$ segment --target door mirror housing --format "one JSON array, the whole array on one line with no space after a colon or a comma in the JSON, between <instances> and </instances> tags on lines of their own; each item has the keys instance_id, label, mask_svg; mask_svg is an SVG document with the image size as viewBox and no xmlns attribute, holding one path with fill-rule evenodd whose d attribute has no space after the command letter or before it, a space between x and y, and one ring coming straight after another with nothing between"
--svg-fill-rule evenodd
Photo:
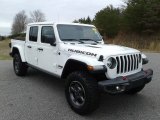
<instances>
[{"instance_id":1,"label":"door mirror housing","mask_svg":"<svg viewBox=\"0 0 160 120\"><path fill-rule=\"evenodd\" d=\"M50 41L50 45L52 46L56 46L56 40L54 36Z\"/></svg>"},{"instance_id":2,"label":"door mirror housing","mask_svg":"<svg viewBox=\"0 0 160 120\"><path fill-rule=\"evenodd\" d=\"M104 40L104 36L100 36L102 37L100 38Z\"/></svg>"}]
</instances>

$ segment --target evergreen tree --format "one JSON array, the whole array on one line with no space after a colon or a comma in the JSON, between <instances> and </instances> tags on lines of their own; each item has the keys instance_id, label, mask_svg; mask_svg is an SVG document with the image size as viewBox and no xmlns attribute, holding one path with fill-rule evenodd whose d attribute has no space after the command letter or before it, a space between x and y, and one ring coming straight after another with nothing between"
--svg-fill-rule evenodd
<instances>
[{"instance_id":1,"label":"evergreen tree","mask_svg":"<svg viewBox=\"0 0 160 120\"><path fill-rule=\"evenodd\" d=\"M160 0L128 0L127 3L127 7L124 12L124 16L125 24L128 30L139 33L151 34L156 32L156 31L160 30Z\"/></svg>"},{"instance_id":2,"label":"evergreen tree","mask_svg":"<svg viewBox=\"0 0 160 120\"><path fill-rule=\"evenodd\" d=\"M88 24L92 24L92 21L90 17L89 16L86 18L81 18L77 20L74 20L73 23L79 23Z\"/></svg>"},{"instance_id":3,"label":"evergreen tree","mask_svg":"<svg viewBox=\"0 0 160 120\"><path fill-rule=\"evenodd\" d=\"M113 6L107 6L107 7L101 10L97 13L96 13L94 21L94 23L99 30L100 30L101 34L105 34L109 37L113 37L118 34L120 27L120 23L121 13L119 8L113 8Z\"/></svg>"}]
</instances>

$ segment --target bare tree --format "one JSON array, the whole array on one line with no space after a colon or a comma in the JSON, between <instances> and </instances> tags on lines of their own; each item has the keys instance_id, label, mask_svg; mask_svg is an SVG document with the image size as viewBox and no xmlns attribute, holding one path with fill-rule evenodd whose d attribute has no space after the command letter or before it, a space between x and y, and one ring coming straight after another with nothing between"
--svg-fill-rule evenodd
<instances>
[{"instance_id":1,"label":"bare tree","mask_svg":"<svg viewBox=\"0 0 160 120\"><path fill-rule=\"evenodd\" d=\"M39 10L36 10L30 13L31 19L30 17L30 22L42 22L46 21L45 16L45 14Z\"/></svg>"},{"instance_id":2,"label":"bare tree","mask_svg":"<svg viewBox=\"0 0 160 120\"><path fill-rule=\"evenodd\" d=\"M13 22L11 32L12 30L12 34L16 34L24 32L26 30L27 20L27 16L24 10L21 11L15 15L14 20Z\"/></svg>"}]
</instances>

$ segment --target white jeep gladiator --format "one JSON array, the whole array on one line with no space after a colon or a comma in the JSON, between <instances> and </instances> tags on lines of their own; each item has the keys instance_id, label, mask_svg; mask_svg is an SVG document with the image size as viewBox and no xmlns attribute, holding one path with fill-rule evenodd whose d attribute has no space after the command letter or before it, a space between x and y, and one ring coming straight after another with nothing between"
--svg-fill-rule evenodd
<instances>
[{"instance_id":1,"label":"white jeep gladiator","mask_svg":"<svg viewBox=\"0 0 160 120\"><path fill-rule=\"evenodd\" d=\"M133 94L137 93L143 89L145 85L151 81L153 73L152 69L143 70L142 65L148 63L147 57L138 50L126 47L108 44L104 44L103 40L101 36L95 27L96 26L91 25L72 23L61 23L43 22L41 23L34 23L28 24L27 28L25 41L17 40L12 39L10 44L11 50L10 54L13 58L13 63L15 74L19 76L23 76L26 75L28 67L35 68L56 76L60 78L65 80L65 93L67 101L72 109L79 114L85 114L93 112L98 106L101 92L106 92L110 94L125 93L129 94Z\"/></svg>"}]
</instances>

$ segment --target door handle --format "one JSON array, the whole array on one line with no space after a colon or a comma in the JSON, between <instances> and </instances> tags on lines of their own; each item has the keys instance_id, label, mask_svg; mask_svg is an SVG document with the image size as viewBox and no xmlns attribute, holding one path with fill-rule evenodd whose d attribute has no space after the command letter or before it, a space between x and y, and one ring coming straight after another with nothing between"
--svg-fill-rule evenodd
<instances>
[{"instance_id":1,"label":"door handle","mask_svg":"<svg viewBox=\"0 0 160 120\"><path fill-rule=\"evenodd\" d=\"M43 48L38 48L39 51L43 51Z\"/></svg>"},{"instance_id":2,"label":"door handle","mask_svg":"<svg viewBox=\"0 0 160 120\"><path fill-rule=\"evenodd\" d=\"M33 48L31 46L27 46L29 48Z\"/></svg>"}]
</instances>

